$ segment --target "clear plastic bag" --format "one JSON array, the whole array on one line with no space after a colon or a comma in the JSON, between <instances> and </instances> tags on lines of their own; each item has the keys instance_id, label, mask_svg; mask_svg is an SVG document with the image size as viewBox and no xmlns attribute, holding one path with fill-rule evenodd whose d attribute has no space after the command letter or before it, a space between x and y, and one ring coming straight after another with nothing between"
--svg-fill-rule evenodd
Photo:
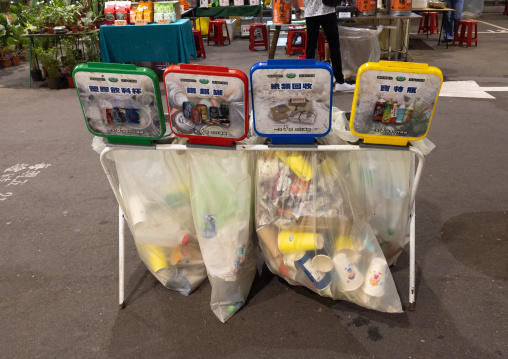
<instances>
[{"instance_id":1,"label":"clear plastic bag","mask_svg":"<svg viewBox=\"0 0 508 359\"><path fill-rule=\"evenodd\" d=\"M386 312L401 312L402 308L391 273L375 236L360 208L358 201L342 174L345 164L340 162L349 156L330 152L268 151L258 153L256 173L256 226L260 247L268 267L274 273L284 278L292 285L303 285L321 295L350 301L365 307Z\"/></svg>"},{"instance_id":2,"label":"clear plastic bag","mask_svg":"<svg viewBox=\"0 0 508 359\"><path fill-rule=\"evenodd\" d=\"M217 151L188 151L192 210L198 238L212 288L211 303L211 309L222 322L228 320L246 301L255 273L257 251L251 238L252 230L252 210L251 205L252 193L252 153L240 151L216 150Z\"/></svg>"},{"instance_id":3,"label":"clear plastic bag","mask_svg":"<svg viewBox=\"0 0 508 359\"><path fill-rule=\"evenodd\" d=\"M138 254L152 274L166 287L187 295L206 280L206 270L197 239L193 220L188 183L189 177L184 154L176 151L167 151L127 150L113 152L119 179L120 188L126 209L125 215L134 238Z\"/></svg>"},{"instance_id":4,"label":"clear plastic bag","mask_svg":"<svg viewBox=\"0 0 508 359\"><path fill-rule=\"evenodd\" d=\"M350 153L351 181L351 186L360 200L361 208L374 232L389 265L394 264L402 251L404 246L409 240L408 228L410 211L410 197L411 153L407 151L364 151Z\"/></svg>"},{"instance_id":5,"label":"clear plastic bag","mask_svg":"<svg viewBox=\"0 0 508 359\"><path fill-rule=\"evenodd\" d=\"M379 25L376 29L361 28L338 26L342 64L342 70L346 79L355 79L359 67L367 62L376 62L380 60L381 54L378 38L383 29L383 25Z\"/></svg>"}]
</instances>

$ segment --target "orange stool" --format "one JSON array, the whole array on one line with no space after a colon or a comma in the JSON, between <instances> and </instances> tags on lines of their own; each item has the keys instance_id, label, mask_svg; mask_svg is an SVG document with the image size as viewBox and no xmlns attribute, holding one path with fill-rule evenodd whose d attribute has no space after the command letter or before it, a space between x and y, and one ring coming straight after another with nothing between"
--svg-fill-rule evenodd
<instances>
[{"instance_id":1,"label":"orange stool","mask_svg":"<svg viewBox=\"0 0 508 359\"><path fill-rule=\"evenodd\" d=\"M205 60L206 58L206 54L204 46L202 39L201 32L200 30L193 30L194 42L195 42L196 52L197 56L202 55Z\"/></svg>"},{"instance_id":2,"label":"orange stool","mask_svg":"<svg viewBox=\"0 0 508 359\"><path fill-rule=\"evenodd\" d=\"M462 43L466 43L467 48L470 48L472 43L475 43L477 47L477 20L460 20L458 24L457 29L455 32L452 44L453 46L457 40L458 41L460 46ZM472 36L473 32L474 27L474 37ZM459 34L460 31L460 36Z\"/></svg>"},{"instance_id":3,"label":"orange stool","mask_svg":"<svg viewBox=\"0 0 508 359\"><path fill-rule=\"evenodd\" d=\"M327 41L326 37L322 31L319 32L318 40L317 51L318 51L319 61L322 61L325 57L325 43L327 43Z\"/></svg>"},{"instance_id":4,"label":"orange stool","mask_svg":"<svg viewBox=\"0 0 508 359\"><path fill-rule=\"evenodd\" d=\"M427 33L428 36L429 32L431 35L435 33L439 33L439 29L438 14L437 12L422 12L422 17L420 21L418 32L418 34L422 31Z\"/></svg>"},{"instance_id":5,"label":"orange stool","mask_svg":"<svg viewBox=\"0 0 508 359\"><path fill-rule=\"evenodd\" d=\"M267 28L265 24L261 23L251 23L249 29L249 48L252 53L254 51L254 47L264 46L267 51L268 49L268 39ZM256 40L257 35L261 34L261 40Z\"/></svg>"},{"instance_id":6,"label":"orange stool","mask_svg":"<svg viewBox=\"0 0 508 359\"><path fill-rule=\"evenodd\" d=\"M307 35L305 31L289 31L288 34L286 48L286 52L287 56L290 56L293 51L299 51L305 54ZM301 39L301 45L298 47L295 45L298 38L299 36Z\"/></svg>"},{"instance_id":7,"label":"orange stool","mask_svg":"<svg viewBox=\"0 0 508 359\"><path fill-rule=\"evenodd\" d=\"M227 30L226 31L226 38L229 42L230 45L231 43L230 37L226 22L225 20L212 20L209 22L208 37L208 41L207 45L209 45L210 41L214 41L215 43L219 43L219 46L224 46L225 40L223 33L223 29Z\"/></svg>"}]
</instances>

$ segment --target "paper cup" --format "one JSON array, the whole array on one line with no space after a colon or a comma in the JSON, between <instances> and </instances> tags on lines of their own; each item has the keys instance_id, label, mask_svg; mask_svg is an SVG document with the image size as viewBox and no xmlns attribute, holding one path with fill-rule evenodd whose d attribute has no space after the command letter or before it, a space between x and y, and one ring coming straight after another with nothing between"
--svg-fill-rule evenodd
<instances>
[{"instance_id":1,"label":"paper cup","mask_svg":"<svg viewBox=\"0 0 508 359\"><path fill-rule=\"evenodd\" d=\"M271 225L267 225L258 229L257 232L258 236L264 244L267 249L273 258L279 257L281 253L278 247L278 230L275 226Z\"/></svg>"},{"instance_id":2,"label":"paper cup","mask_svg":"<svg viewBox=\"0 0 508 359\"><path fill-rule=\"evenodd\" d=\"M354 250L348 249L343 249L336 253L333 260L335 267L340 279L339 287L344 291L352 291L360 287L364 280L364 276L359 270L354 260L357 256Z\"/></svg>"},{"instance_id":3,"label":"paper cup","mask_svg":"<svg viewBox=\"0 0 508 359\"><path fill-rule=\"evenodd\" d=\"M168 265L165 253L163 247L152 245L141 245L137 246L140 257L145 260L146 265L155 272L159 271L160 269L168 267Z\"/></svg>"},{"instance_id":4,"label":"paper cup","mask_svg":"<svg viewBox=\"0 0 508 359\"><path fill-rule=\"evenodd\" d=\"M329 272L323 272L318 270L312 265L312 261L306 252L303 257L297 260L297 262L300 266L304 272L318 291L321 291L329 287L331 282L331 276Z\"/></svg>"},{"instance_id":5,"label":"paper cup","mask_svg":"<svg viewBox=\"0 0 508 359\"><path fill-rule=\"evenodd\" d=\"M336 239L336 250L349 249L355 249L355 247L351 238L352 237L346 236L338 236Z\"/></svg>"},{"instance_id":6,"label":"paper cup","mask_svg":"<svg viewBox=\"0 0 508 359\"><path fill-rule=\"evenodd\" d=\"M334 263L332 259L329 256L325 255L316 255L312 260L312 266L319 271L324 272L330 272L334 267Z\"/></svg>"},{"instance_id":7,"label":"paper cup","mask_svg":"<svg viewBox=\"0 0 508 359\"><path fill-rule=\"evenodd\" d=\"M300 232L281 231L278 236L278 247L282 253L291 253L310 250L314 250L323 248L324 244L324 239L321 234Z\"/></svg>"},{"instance_id":8,"label":"paper cup","mask_svg":"<svg viewBox=\"0 0 508 359\"><path fill-rule=\"evenodd\" d=\"M294 280L296 279L297 269L295 265L295 262L305 256L305 252L295 252L297 253L292 253L283 255L283 264L287 270L287 274L286 275L290 278Z\"/></svg>"},{"instance_id":9,"label":"paper cup","mask_svg":"<svg viewBox=\"0 0 508 359\"><path fill-rule=\"evenodd\" d=\"M144 204L140 197L136 196L132 196L127 198L128 214L130 218L132 223L131 223L133 227L140 227L138 228L146 227L148 218L148 215Z\"/></svg>"},{"instance_id":10,"label":"paper cup","mask_svg":"<svg viewBox=\"0 0 508 359\"><path fill-rule=\"evenodd\" d=\"M384 295L385 291L385 280L388 269L387 265L385 260L381 258L374 258L371 262L368 269L366 279L362 288L365 293L369 295L378 297Z\"/></svg>"}]
</instances>

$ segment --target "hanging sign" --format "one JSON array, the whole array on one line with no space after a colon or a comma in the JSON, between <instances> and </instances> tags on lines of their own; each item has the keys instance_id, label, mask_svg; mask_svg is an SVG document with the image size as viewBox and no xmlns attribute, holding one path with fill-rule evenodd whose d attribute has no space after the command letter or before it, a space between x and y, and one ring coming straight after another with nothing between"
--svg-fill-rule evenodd
<instances>
[{"instance_id":1,"label":"hanging sign","mask_svg":"<svg viewBox=\"0 0 508 359\"><path fill-rule=\"evenodd\" d=\"M426 64L384 61L377 63L367 63L359 67L351 115L351 131L357 136L364 138L365 143L387 144L405 146L409 141L422 139L427 135L443 79L441 71L437 68Z\"/></svg>"},{"instance_id":2,"label":"hanging sign","mask_svg":"<svg viewBox=\"0 0 508 359\"><path fill-rule=\"evenodd\" d=\"M110 143L126 143L148 145L154 140L161 138L165 132L165 125L161 99L157 75L152 70L145 68L138 68L133 65L98 63L79 64L74 70L73 75L75 85L88 129L94 135L107 137Z\"/></svg>"},{"instance_id":3,"label":"hanging sign","mask_svg":"<svg viewBox=\"0 0 508 359\"><path fill-rule=\"evenodd\" d=\"M254 118L254 129L258 135L271 138L272 143L313 143L316 137L324 136L330 131L331 119L332 87L333 71L329 64L312 60L268 60L268 62L255 64L250 70L252 93L252 103Z\"/></svg>"},{"instance_id":4,"label":"hanging sign","mask_svg":"<svg viewBox=\"0 0 508 359\"><path fill-rule=\"evenodd\" d=\"M170 122L172 130L177 136L189 138L190 143L222 145L232 145L234 141L239 141L245 138L248 132L248 80L246 75L238 70L232 70L226 67L181 64L168 67L164 73L164 82L168 106L170 114Z\"/></svg>"}]
</instances>

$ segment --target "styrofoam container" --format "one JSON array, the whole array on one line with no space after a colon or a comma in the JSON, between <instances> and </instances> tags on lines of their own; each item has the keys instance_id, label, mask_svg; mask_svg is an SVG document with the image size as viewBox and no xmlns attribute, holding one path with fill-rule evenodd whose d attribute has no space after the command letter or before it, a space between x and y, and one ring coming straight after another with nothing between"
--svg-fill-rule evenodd
<instances>
[{"instance_id":1,"label":"styrofoam container","mask_svg":"<svg viewBox=\"0 0 508 359\"><path fill-rule=\"evenodd\" d=\"M232 41L235 36L235 29L236 19L225 19L226 23L229 33L230 38ZM227 34L225 29L223 29L223 36L225 37Z\"/></svg>"}]
</instances>

